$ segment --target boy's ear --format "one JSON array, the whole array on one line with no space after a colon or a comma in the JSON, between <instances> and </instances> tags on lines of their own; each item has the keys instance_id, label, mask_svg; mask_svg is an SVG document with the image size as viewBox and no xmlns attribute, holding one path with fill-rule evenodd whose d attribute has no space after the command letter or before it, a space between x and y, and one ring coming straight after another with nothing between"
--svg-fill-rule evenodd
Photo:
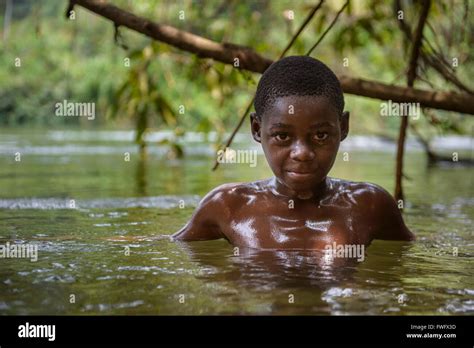
<instances>
[{"instance_id":1,"label":"boy's ear","mask_svg":"<svg viewBox=\"0 0 474 348\"><path fill-rule=\"evenodd\" d=\"M349 121L350 113L347 111L346 111L342 113L340 121L341 138L340 141L342 142L347 136L349 132Z\"/></svg>"},{"instance_id":2,"label":"boy's ear","mask_svg":"<svg viewBox=\"0 0 474 348\"><path fill-rule=\"evenodd\" d=\"M260 119L255 112L251 112L250 114L251 124L251 132L254 140L259 143L261 142L261 121Z\"/></svg>"}]
</instances>

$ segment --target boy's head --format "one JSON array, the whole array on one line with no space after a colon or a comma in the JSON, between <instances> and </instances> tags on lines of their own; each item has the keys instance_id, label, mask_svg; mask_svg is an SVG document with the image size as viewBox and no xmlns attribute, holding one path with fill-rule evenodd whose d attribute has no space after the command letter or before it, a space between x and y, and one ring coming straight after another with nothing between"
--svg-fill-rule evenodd
<instances>
[{"instance_id":1,"label":"boy's head","mask_svg":"<svg viewBox=\"0 0 474 348\"><path fill-rule=\"evenodd\" d=\"M273 63L265 72L258 83L254 104L256 112L251 115L252 134L255 140L261 143L267 160L273 172L280 182L296 192L311 190L325 179L335 160L340 142L347 137L349 113L343 112L344 106L343 92L337 77L325 64L313 58L304 56L290 56Z\"/></svg>"}]
</instances>

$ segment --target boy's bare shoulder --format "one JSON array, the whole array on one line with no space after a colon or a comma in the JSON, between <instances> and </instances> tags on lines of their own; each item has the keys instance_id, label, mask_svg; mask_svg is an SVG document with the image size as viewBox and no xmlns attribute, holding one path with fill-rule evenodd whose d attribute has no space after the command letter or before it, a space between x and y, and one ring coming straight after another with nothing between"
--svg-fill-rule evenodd
<instances>
[{"instance_id":1,"label":"boy's bare shoulder","mask_svg":"<svg viewBox=\"0 0 474 348\"><path fill-rule=\"evenodd\" d=\"M268 179L264 180L249 182L227 183L218 186L207 194L211 199L222 202L227 201L241 200L248 196L251 196L257 193L267 191Z\"/></svg>"},{"instance_id":2,"label":"boy's bare shoulder","mask_svg":"<svg viewBox=\"0 0 474 348\"><path fill-rule=\"evenodd\" d=\"M356 203L369 203L370 206L379 204L385 202L390 201L394 201L393 197L386 190L380 186L372 183L364 182L357 182L339 179L331 178L331 183L334 188L336 193L342 195L348 196Z\"/></svg>"},{"instance_id":3,"label":"boy's bare shoulder","mask_svg":"<svg viewBox=\"0 0 474 348\"><path fill-rule=\"evenodd\" d=\"M370 215L378 218L391 213L399 213L399 210L394 199L390 193L380 186L372 183L364 182L356 182L339 179L331 179L332 185L334 189L334 196L348 203L353 209L360 210L366 215Z\"/></svg>"},{"instance_id":4,"label":"boy's bare shoulder","mask_svg":"<svg viewBox=\"0 0 474 348\"><path fill-rule=\"evenodd\" d=\"M397 204L392 195L379 185L363 182L354 182L336 179L332 182L335 188L336 195L342 195L351 205L353 209L370 221L372 226L374 226L373 238L389 240L414 240L415 236L409 231L404 222Z\"/></svg>"},{"instance_id":5,"label":"boy's bare shoulder","mask_svg":"<svg viewBox=\"0 0 474 348\"><path fill-rule=\"evenodd\" d=\"M192 217L182 229L172 235L172 240L181 240L185 241L198 240L207 240L225 238L225 226L235 211L240 205L242 197L245 197L245 192L249 190L249 185L242 183L228 183L216 187L205 195L194 212Z\"/></svg>"},{"instance_id":6,"label":"boy's bare shoulder","mask_svg":"<svg viewBox=\"0 0 474 348\"><path fill-rule=\"evenodd\" d=\"M241 200L260 192L265 192L268 184L268 179L245 183L226 183L219 186L210 191L206 197L214 201L221 203L231 203L237 200Z\"/></svg>"}]
</instances>

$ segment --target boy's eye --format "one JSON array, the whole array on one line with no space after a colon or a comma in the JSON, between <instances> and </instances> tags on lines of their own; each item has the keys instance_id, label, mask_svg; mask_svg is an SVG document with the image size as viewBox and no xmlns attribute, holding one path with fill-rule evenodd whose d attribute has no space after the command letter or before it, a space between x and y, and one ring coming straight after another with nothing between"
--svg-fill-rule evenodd
<instances>
[{"instance_id":1,"label":"boy's eye","mask_svg":"<svg viewBox=\"0 0 474 348\"><path fill-rule=\"evenodd\" d=\"M273 135L278 141L285 141L289 139L289 137L287 133L277 133Z\"/></svg>"},{"instance_id":2,"label":"boy's eye","mask_svg":"<svg viewBox=\"0 0 474 348\"><path fill-rule=\"evenodd\" d=\"M315 140L320 141L324 140L328 137L328 133L326 132L319 132L315 134L314 137Z\"/></svg>"}]
</instances>

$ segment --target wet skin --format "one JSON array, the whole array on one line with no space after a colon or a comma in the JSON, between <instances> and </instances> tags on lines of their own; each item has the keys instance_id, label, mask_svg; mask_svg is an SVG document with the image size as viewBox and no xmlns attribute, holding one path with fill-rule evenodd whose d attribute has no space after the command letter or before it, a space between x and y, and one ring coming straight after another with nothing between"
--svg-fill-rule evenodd
<instances>
[{"instance_id":1,"label":"wet skin","mask_svg":"<svg viewBox=\"0 0 474 348\"><path fill-rule=\"evenodd\" d=\"M261 144L267 161L275 176L269 179L248 183L224 184L211 191L203 199L186 226L172 236L174 240L192 241L225 238L235 246L262 249L272 249L293 250L297 249L323 250L328 243L369 245L373 239L398 240L414 240L414 236L405 225L396 203L388 192L374 184L353 182L331 178L327 176L334 163L340 143L348 135L349 113L339 114L325 98L310 96L279 97L261 118L251 114L252 136Z\"/></svg>"}]
</instances>

